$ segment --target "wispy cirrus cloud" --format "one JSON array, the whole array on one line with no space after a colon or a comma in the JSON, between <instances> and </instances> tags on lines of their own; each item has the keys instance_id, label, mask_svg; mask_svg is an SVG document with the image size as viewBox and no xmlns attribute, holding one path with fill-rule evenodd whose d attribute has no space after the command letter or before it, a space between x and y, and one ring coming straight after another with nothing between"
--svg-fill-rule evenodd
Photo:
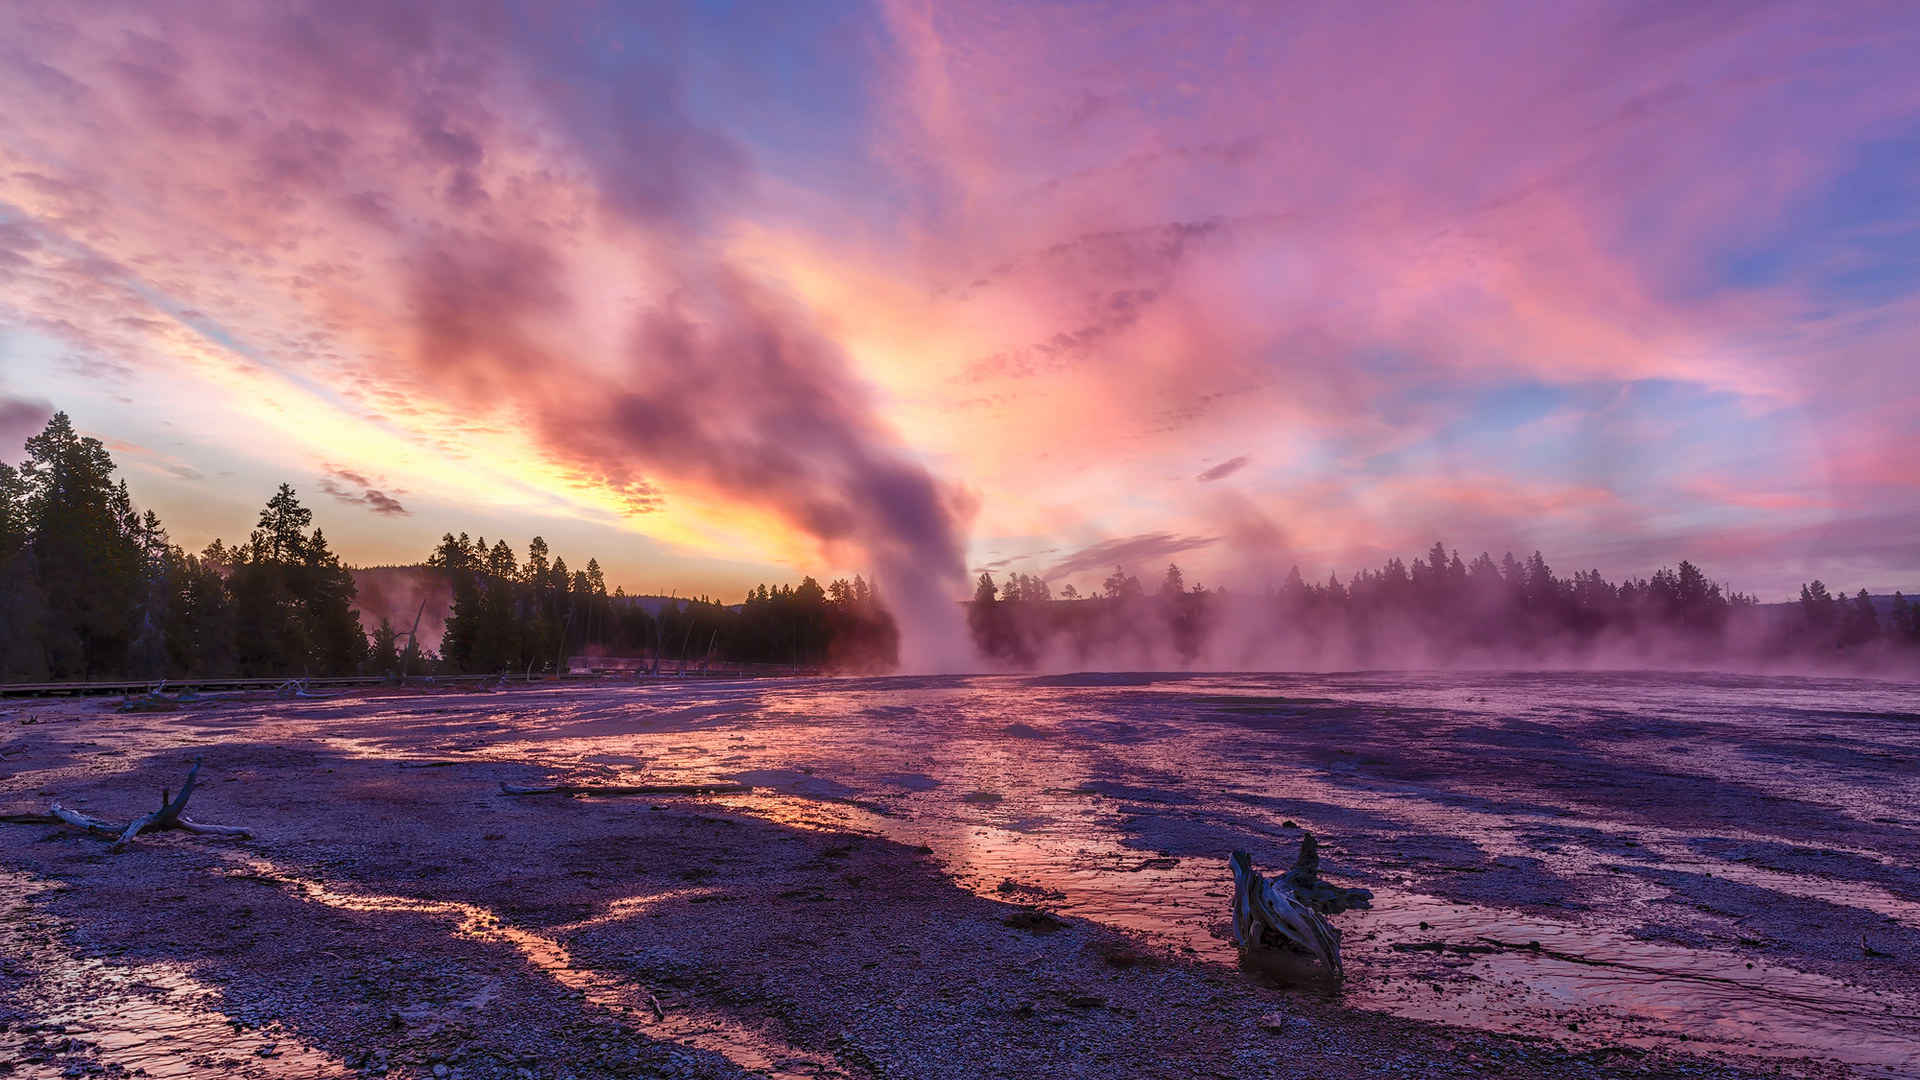
<instances>
[{"instance_id":1,"label":"wispy cirrus cloud","mask_svg":"<svg viewBox=\"0 0 1920 1080\"><path fill-rule=\"evenodd\" d=\"M1043 575L1046 580L1052 581L1091 571L1105 572L1115 567L1132 568L1157 560L1208 547L1218 542L1219 537L1180 535L1157 532L1105 540L1082 548L1056 563Z\"/></svg>"},{"instance_id":2,"label":"wispy cirrus cloud","mask_svg":"<svg viewBox=\"0 0 1920 1080\"><path fill-rule=\"evenodd\" d=\"M406 516L410 513L402 503L375 487L373 482L362 474L346 469L328 466L318 483L322 491L338 501L349 505L362 506L379 515L390 516Z\"/></svg>"},{"instance_id":3,"label":"wispy cirrus cloud","mask_svg":"<svg viewBox=\"0 0 1920 1080\"><path fill-rule=\"evenodd\" d=\"M1906 331L1920 305L1911 181L1920 21L1910 10L1759 6L1660 12L1615 2L1277 11L1231 4L877 3L882 23L853 38L810 7L772 17L672 2L630 12L496 3L68 6L28 0L1 64L0 321L61 343L60 369L19 391L35 398L82 372L150 412L230 418L196 428L200 473L223 455L263 454L290 472L322 459L382 484L330 480L395 534L434 534L400 510L393 485L449 502L545 513L641 532L701 560L718 551L876 571L900 600L938 611L985 552L1085 546L1088 537L1279 537L1304 562L1344 566L1446 537L1466 547L1583 545L1604 529L1622 558L1676 560L1701 527L1807 536L1847 514L1920 510L1909 459L1920 388ZM1727 573L1774 584L1802 571L1798 545L1726 544ZM1254 539L1137 555L1183 555L1225 581ZM1920 574L1915 558L1875 548L1888 576Z\"/></svg>"},{"instance_id":4,"label":"wispy cirrus cloud","mask_svg":"<svg viewBox=\"0 0 1920 1080\"><path fill-rule=\"evenodd\" d=\"M1252 460L1247 455L1240 455L1217 464L1201 472L1196 478L1200 482L1207 483L1217 481L1225 478L1244 468Z\"/></svg>"}]
</instances>

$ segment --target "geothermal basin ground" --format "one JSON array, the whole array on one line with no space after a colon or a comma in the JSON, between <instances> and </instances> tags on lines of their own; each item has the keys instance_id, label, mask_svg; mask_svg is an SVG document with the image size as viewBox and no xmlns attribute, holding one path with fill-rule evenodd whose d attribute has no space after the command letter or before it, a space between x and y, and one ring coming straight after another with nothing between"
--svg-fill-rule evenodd
<instances>
[{"instance_id":1,"label":"geothermal basin ground","mask_svg":"<svg viewBox=\"0 0 1920 1080\"><path fill-rule=\"evenodd\" d=\"M123 713L101 698L0 704L0 1076L847 1077L1920 1076L1920 685L1879 681L1691 674L1362 674L917 677L516 688L487 693L395 689L308 700L214 699L163 712ZM1374 909L1342 914L1347 979L1242 969L1230 940L1228 852L1244 847L1267 872L1284 870L1307 830L1322 842L1323 877L1374 890ZM53 803L122 822L150 810L202 760L188 817L251 828L251 840L160 832L126 847L38 818ZM605 797L505 792L551 785L749 785L731 793Z\"/></svg>"}]
</instances>

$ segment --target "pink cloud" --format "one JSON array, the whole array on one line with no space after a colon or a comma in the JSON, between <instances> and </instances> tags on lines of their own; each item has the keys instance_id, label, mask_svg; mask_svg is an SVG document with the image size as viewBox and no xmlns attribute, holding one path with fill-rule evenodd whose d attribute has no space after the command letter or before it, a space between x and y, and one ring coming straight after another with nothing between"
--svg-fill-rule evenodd
<instances>
[{"instance_id":1,"label":"pink cloud","mask_svg":"<svg viewBox=\"0 0 1920 1080\"><path fill-rule=\"evenodd\" d=\"M318 484L322 491L337 501L349 505L365 507L377 516L407 516L411 513L399 500L376 487L376 482L361 474L348 469L327 466Z\"/></svg>"},{"instance_id":2,"label":"pink cloud","mask_svg":"<svg viewBox=\"0 0 1920 1080\"><path fill-rule=\"evenodd\" d=\"M221 407L259 411L266 391L318 400L312 414L396 431L414 456L710 548L719 534L879 570L887 583L937 579L916 602L938 609L976 547L1015 537L1072 551L1127 537L1228 537L1192 557L1241 560L1259 537L1347 565L1444 536L1466 548L1609 533L1639 552L1695 535L1667 527L1676 492L1785 534L1826 503L1913 508L1912 411L1911 298L1836 304L1809 267L1744 284L1725 275L1728 254L1767 240L1920 106L1920 81L1899 77L1920 33L1897 8L1842 17L1809 7L1672 10L1652 20L1606 4L1277 11L1265 5L916 4L900 0L869 50L846 55L873 109L847 189L769 171L780 157L690 109L675 16L657 16L661 56L581 54L609 36L597 15L518 20L488 4L26 8L0 78L0 200L22 216L0 227L0 315L69 344L75 365L119 382L166 371L227 388ZM1693 453L1688 415L1572 404L1554 421L1474 439L1474 390L1514 383L1581 392L1645 380L1716 392L1802 426L1807 454L1756 448L1744 464L1672 462L1682 481L1634 484L1642 454ZM1193 484L1195 461L1259 460L1229 485ZM1728 559L1792 559L1794 546L1726 540ZM394 497L348 458L341 491Z\"/></svg>"}]
</instances>

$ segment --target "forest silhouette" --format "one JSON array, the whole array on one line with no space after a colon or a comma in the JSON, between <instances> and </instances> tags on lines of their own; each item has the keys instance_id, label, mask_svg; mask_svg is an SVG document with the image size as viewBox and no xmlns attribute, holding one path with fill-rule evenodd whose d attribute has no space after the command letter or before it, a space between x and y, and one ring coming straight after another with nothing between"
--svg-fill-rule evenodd
<instances>
[{"instance_id":1,"label":"forest silhouette","mask_svg":"<svg viewBox=\"0 0 1920 1080\"><path fill-rule=\"evenodd\" d=\"M537 536L520 559L506 542L446 533L418 571L446 587L441 639L423 642L385 613L363 620L354 579L291 486L284 484L267 500L245 542L230 546L217 539L196 555L173 544L155 513L138 511L103 442L76 432L66 414L58 413L27 442L20 467L0 463L0 682L257 675L556 672L581 654L774 664L818 670L877 672L897 666L901 636L879 587L861 577L755 588L737 605L707 598L646 600L608 589L597 559L574 571ZM1556 577L1543 556L1463 559L1438 543L1422 556L1312 585L1297 572L1259 594L1189 586L1178 565L1169 565L1152 591L1119 566L1092 596L1022 573L997 583L984 571L964 608L973 643L988 667L1437 667L1463 664L1792 665L1863 670L1920 664L1920 608L1898 593L1885 605L1861 590L1849 598L1810 581L1793 605L1765 605L1712 581L1691 562L1614 584L1593 569Z\"/></svg>"},{"instance_id":2,"label":"forest silhouette","mask_svg":"<svg viewBox=\"0 0 1920 1080\"><path fill-rule=\"evenodd\" d=\"M213 676L556 672L578 654L642 654L683 664L713 659L852 671L889 670L897 660L899 635L872 585L863 578L757 588L736 606L701 597L648 606L607 585L596 558L577 571L534 536L522 562L507 544L447 534L418 570L444 582L450 603L440 640L412 641L412 629L383 614L364 620L356 608L357 584L291 486L283 483L263 507L246 541L231 546L217 539L196 555L171 542L156 513L138 511L103 442L76 432L67 414L56 413L41 433L27 440L21 467L0 463L0 682Z\"/></svg>"},{"instance_id":3,"label":"forest silhouette","mask_svg":"<svg viewBox=\"0 0 1920 1080\"><path fill-rule=\"evenodd\" d=\"M1521 561L1509 553L1497 562L1484 552L1468 562L1437 541L1425 555L1313 584L1292 568L1283 582L1254 595L1187 585L1181 567L1171 563L1151 592L1124 567L1115 567L1096 594L1079 595L1070 584L1057 596L1042 578L1016 573L999 585L983 570L969 605L969 627L980 652L1011 668L1082 667L1243 669L1574 665L1679 667L1715 665L1865 670L1920 664L1920 608L1898 592L1884 610L1863 588L1851 597L1836 596L1818 579L1803 586L1797 604L1772 606L1713 582L1691 561L1614 584L1593 569L1557 577L1540 551Z\"/></svg>"}]
</instances>

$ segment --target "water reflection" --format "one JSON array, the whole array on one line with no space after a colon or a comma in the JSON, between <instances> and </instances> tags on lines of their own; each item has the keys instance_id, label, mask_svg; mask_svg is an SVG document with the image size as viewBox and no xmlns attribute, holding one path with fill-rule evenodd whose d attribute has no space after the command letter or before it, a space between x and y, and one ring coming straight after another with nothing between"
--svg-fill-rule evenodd
<instances>
[{"instance_id":1,"label":"water reflection","mask_svg":"<svg viewBox=\"0 0 1920 1080\"><path fill-rule=\"evenodd\" d=\"M887 680L731 689L674 705L671 731L652 732L654 702L632 701L625 724L602 712L584 734L579 723L528 718L503 758L635 780L690 782L752 774L761 790L719 801L792 827L859 831L930 849L953 881L985 897L1027 903L1120 928L1204 962L1235 962L1227 936L1225 851L1251 837L1278 853L1298 842L1295 821L1334 841L1334 874L1359 874L1381 895L1375 911L1348 914L1349 1004L1492 1030L1550 1034L1572 1045L1680 1045L1895 1068L1920 1055L1912 1000L1744 953L1647 941L1639 925L1673 889L1659 875L1680 872L1867 912L1900 927L1920 928L1920 902L1873 881L1800 874L1702 854L1701 838L1805 845L1811 826L1823 850L1898 874L1889 852L1856 842L1877 818L1913 819L1913 797L1872 774L1827 766L1794 776L1763 760L1738 760L1729 746L1810 738L1800 712L1815 705L1891 716L1881 731L1857 722L1857 738L1893 740L1898 756L1916 741L1896 720L1910 689L1870 683L1662 678L1209 676L1045 684L1013 679ZM1594 812L1581 785L1681 785L1679 792L1619 797L1625 817ZM1436 875L1489 892L1493 905L1439 899L1422 890ZM1786 836L1765 831L1782 806L1810 822ZM1551 916L1517 910L1542 901L1562 903ZM1566 774L1514 775L1543 761ZM1432 764L1416 755L1433 746L1452 758ZM1605 898L1584 892L1605 879Z\"/></svg>"},{"instance_id":2,"label":"water reflection","mask_svg":"<svg viewBox=\"0 0 1920 1080\"><path fill-rule=\"evenodd\" d=\"M281 1080L354 1076L344 1062L304 1045L280 1025L228 1015L221 995L179 965L125 962L77 955L63 943L73 928L35 909L33 901L52 886L18 873L0 871L0 892L10 897L0 921L0 961L31 979L21 989L30 1019L10 1030L0 1027L0 1060L18 1063L19 1075L76 1076L105 1072L165 1079L216 1075Z\"/></svg>"},{"instance_id":3,"label":"water reflection","mask_svg":"<svg viewBox=\"0 0 1920 1080\"><path fill-rule=\"evenodd\" d=\"M1356 1005L1455 1024L1465 1017L1511 1013L1509 999L1524 998L1529 1014L1549 1017L1573 1042L1663 1045L1682 1032L1691 1042L1739 1052L1785 1053L1810 1049L1837 1061L1892 1068L1912 1063L1917 1048L1910 1002L1894 994L1872 992L1822 975L1706 949L1692 949L1641 940L1603 927L1570 924L1452 903L1429 896L1387 890L1371 911L1355 912L1346 937L1376 964L1397 952L1427 960L1391 980L1354 981L1348 998Z\"/></svg>"},{"instance_id":4,"label":"water reflection","mask_svg":"<svg viewBox=\"0 0 1920 1080\"><path fill-rule=\"evenodd\" d=\"M560 939L513 926L487 907L456 901L432 900L344 888L308 879L264 859L247 859L245 872L256 878L281 884L303 899L345 911L422 916L450 923L453 935L509 947L532 968L579 996L585 1003L643 1029L647 1037L674 1042L721 1055L742 1069L771 1077L835 1075L834 1063L782 1042L768 1033L736 1024L719 1013L676 1001L670 1009L637 980L580 964ZM676 890L619 899L600 915L556 930L562 933L641 915L660 903L702 894L702 890Z\"/></svg>"},{"instance_id":5,"label":"water reflection","mask_svg":"<svg viewBox=\"0 0 1920 1080\"><path fill-rule=\"evenodd\" d=\"M930 849L950 879L980 895L1100 922L1200 962L1228 965L1226 851L1239 845L1281 862L1306 826L1328 843L1328 876L1374 888L1376 909L1345 915L1349 978L1342 999L1355 1007L1591 1045L1707 1045L1747 1055L1826 1058L1896 1072L1920 1056L1912 976L1887 963L1846 966L1824 921L1848 919L1911 944L1920 925L1920 876L1907 857L1920 837L1920 732L1911 714L1920 686L1838 680L1633 676L1137 676L1060 679L946 678L595 688L379 703L303 703L222 715L228 723L316 738L341 754L386 762L472 764L477 792L497 777L685 783L752 777L758 791L713 801L784 824L823 831L855 830ZM640 915L661 896L632 897L582 922L532 935L481 909L308 884L312 902L439 920L454 934L498 945L598 1007L649 1019L640 986L579 965L564 944L578 930ZM799 1056L760 1033L709 1026L682 1002L661 1032L745 1063ZM1771 909L1791 910L1763 955L1742 941Z\"/></svg>"}]
</instances>

